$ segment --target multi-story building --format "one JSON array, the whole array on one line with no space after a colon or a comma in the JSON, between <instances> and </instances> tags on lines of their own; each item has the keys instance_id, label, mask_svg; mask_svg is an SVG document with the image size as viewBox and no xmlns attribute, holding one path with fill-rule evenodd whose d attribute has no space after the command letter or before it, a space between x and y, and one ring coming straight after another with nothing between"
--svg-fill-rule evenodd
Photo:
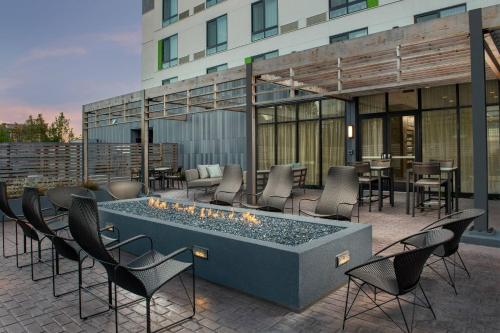
<instances>
[{"instance_id":1,"label":"multi-story building","mask_svg":"<svg viewBox=\"0 0 500 333\"><path fill-rule=\"evenodd\" d=\"M244 64L246 58L262 59L279 56L324 45L336 41L354 38L415 23L456 14L477 8L498 4L498 0L305 0L144 0L142 26L143 35L142 54L142 85L144 89L194 77Z\"/></svg>"}]
</instances>

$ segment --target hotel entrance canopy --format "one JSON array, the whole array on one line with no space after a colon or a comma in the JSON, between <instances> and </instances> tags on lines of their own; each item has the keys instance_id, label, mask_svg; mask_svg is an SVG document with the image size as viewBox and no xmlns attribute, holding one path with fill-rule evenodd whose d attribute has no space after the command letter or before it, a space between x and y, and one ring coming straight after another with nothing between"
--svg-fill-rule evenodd
<instances>
[{"instance_id":1,"label":"hotel entrance canopy","mask_svg":"<svg viewBox=\"0 0 500 333\"><path fill-rule=\"evenodd\" d=\"M354 39L331 44L253 63L247 58L246 65L116 97L83 106L84 172L86 177L88 131L96 128L129 123L139 123L142 129L142 143L147 147L149 121L156 119L183 121L191 114L221 110L246 113L248 190L255 192L256 150L256 134L255 109L260 106L330 97L351 101L360 96L385 92L461 83L472 82L474 173L474 188L475 206L487 209L488 202L485 80L500 79L500 4L448 17L397 28ZM148 149L143 149L143 170L148 170ZM355 118L347 113L345 122L354 124ZM486 222L477 226L480 231L488 227ZM355 150L355 139L347 143Z\"/></svg>"}]
</instances>

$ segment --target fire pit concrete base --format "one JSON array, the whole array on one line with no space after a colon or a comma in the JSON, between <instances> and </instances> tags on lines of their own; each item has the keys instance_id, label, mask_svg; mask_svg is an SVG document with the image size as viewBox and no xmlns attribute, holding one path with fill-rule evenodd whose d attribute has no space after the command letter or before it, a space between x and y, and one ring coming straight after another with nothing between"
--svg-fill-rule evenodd
<instances>
[{"instance_id":1,"label":"fire pit concrete base","mask_svg":"<svg viewBox=\"0 0 500 333\"><path fill-rule=\"evenodd\" d=\"M147 217L113 208L113 204L109 203L99 208L102 222L115 224L120 230L122 240L142 233L153 238L155 249L165 254L185 246L193 246L207 250L208 259L195 258L196 275L211 282L239 290L254 296L279 304L295 311L301 311L346 283L345 271L350 268L363 262L370 257L372 250L372 231L370 225L357 224L298 216L252 211L256 216L290 220L320 225L336 226L343 229L299 245L291 246L234 235L228 233L197 228L165 219ZM127 246L125 250L139 255L147 249L148 243L144 241ZM349 261L339 266L338 255L348 253ZM221 207L196 203L198 207L215 208L219 210L229 210ZM249 210L235 208L236 213ZM131 205L136 201L143 199L125 201Z\"/></svg>"}]
</instances>

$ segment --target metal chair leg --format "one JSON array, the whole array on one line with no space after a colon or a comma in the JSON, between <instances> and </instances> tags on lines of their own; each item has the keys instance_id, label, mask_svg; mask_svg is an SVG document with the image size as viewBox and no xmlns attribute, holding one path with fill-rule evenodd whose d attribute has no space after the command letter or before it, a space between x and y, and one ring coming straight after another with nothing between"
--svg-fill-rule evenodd
<instances>
[{"instance_id":1,"label":"metal chair leg","mask_svg":"<svg viewBox=\"0 0 500 333\"><path fill-rule=\"evenodd\" d=\"M457 249L456 255L457 254L459 259L461 263L463 268L467 274L469 279L471 278L471 276L469 270L468 270L466 265L465 264L460 254Z\"/></svg>"}]
</instances>

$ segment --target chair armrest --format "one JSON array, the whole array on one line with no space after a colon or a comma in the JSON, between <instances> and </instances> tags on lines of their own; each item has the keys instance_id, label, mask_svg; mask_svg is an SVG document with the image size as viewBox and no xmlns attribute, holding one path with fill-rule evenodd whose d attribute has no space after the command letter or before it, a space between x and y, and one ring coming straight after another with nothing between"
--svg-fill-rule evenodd
<instances>
[{"instance_id":1,"label":"chair armrest","mask_svg":"<svg viewBox=\"0 0 500 333\"><path fill-rule=\"evenodd\" d=\"M64 214L60 214L45 218L44 217L44 221L48 224L54 220L55 220L62 217L67 216L67 213L62 213Z\"/></svg>"},{"instance_id":2,"label":"chair armrest","mask_svg":"<svg viewBox=\"0 0 500 333\"><path fill-rule=\"evenodd\" d=\"M424 234L428 231L422 231L408 236L404 238L394 242L385 247L374 254L374 256L379 254L396 245L402 244L407 240L421 234Z\"/></svg>"},{"instance_id":3,"label":"chair armrest","mask_svg":"<svg viewBox=\"0 0 500 333\"><path fill-rule=\"evenodd\" d=\"M101 233L105 231L109 231L115 233L116 231L117 238L119 242L120 238L120 229L113 225L107 225L99 230L100 234Z\"/></svg>"},{"instance_id":4,"label":"chair armrest","mask_svg":"<svg viewBox=\"0 0 500 333\"><path fill-rule=\"evenodd\" d=\"M129 267L127 266L126 268L131 271L143 271L151 269L156 267L166 262L167 261L172 259L183 253L188 251L191 252L192 261L194 264L194 260L192 248L184 247L173 252L164 257L160 260L152 264L140 267Z\"/></svg>"},{"instance_id":5,"label":"chair armrest","mask_svg":"<svg viewBox=\"0 0 500 333\"><path fill-rule=\"evenodd\" d=\"M289 196L285 197L276 195L272 195L268 197L272 198L276 198L287 199L291 197Z\"/></svg>"},{"instance_id":6,"label":"chair armrest","mask_svg":"<svg viewBox=\"0 0 500 333\"><path fill-rule=\"evenodd\" d=\"M153 243L151 237L144 235L138 235L133 237L119 243L108 248L106 249L111 250L113 250L121 247L125 245L129 244L138 240L144 239L148 239L150 244L150 250L154 249L153 248Z\"/></svg>"},{"instance_id":7,"label":"chair armrest","mask_svg":"<svg viewBox=\"0 0 500 333\"><path fill-rule=\"evenodd\" d=\"M336 215L338 218L339 214L338 214L339 212L339 207L342 205L346 205L354 207L357 203L342 202L338 204L336 210Z\"/></svg>"},{"instance_id":8,"label":"chair armrest","mask_svg":"<svg viewBox=\"0 0 500 333\"><path fill-rule=\"evenodd\" d=\"M455 212L451 214L445 216L440 219L437 220L426 226L419 231L425 231L433 228L431 228L431 227L438 223L450 218L456 215L462 214L464 212L460 211L459 212Z\"/></svg>"}]
</instances>

